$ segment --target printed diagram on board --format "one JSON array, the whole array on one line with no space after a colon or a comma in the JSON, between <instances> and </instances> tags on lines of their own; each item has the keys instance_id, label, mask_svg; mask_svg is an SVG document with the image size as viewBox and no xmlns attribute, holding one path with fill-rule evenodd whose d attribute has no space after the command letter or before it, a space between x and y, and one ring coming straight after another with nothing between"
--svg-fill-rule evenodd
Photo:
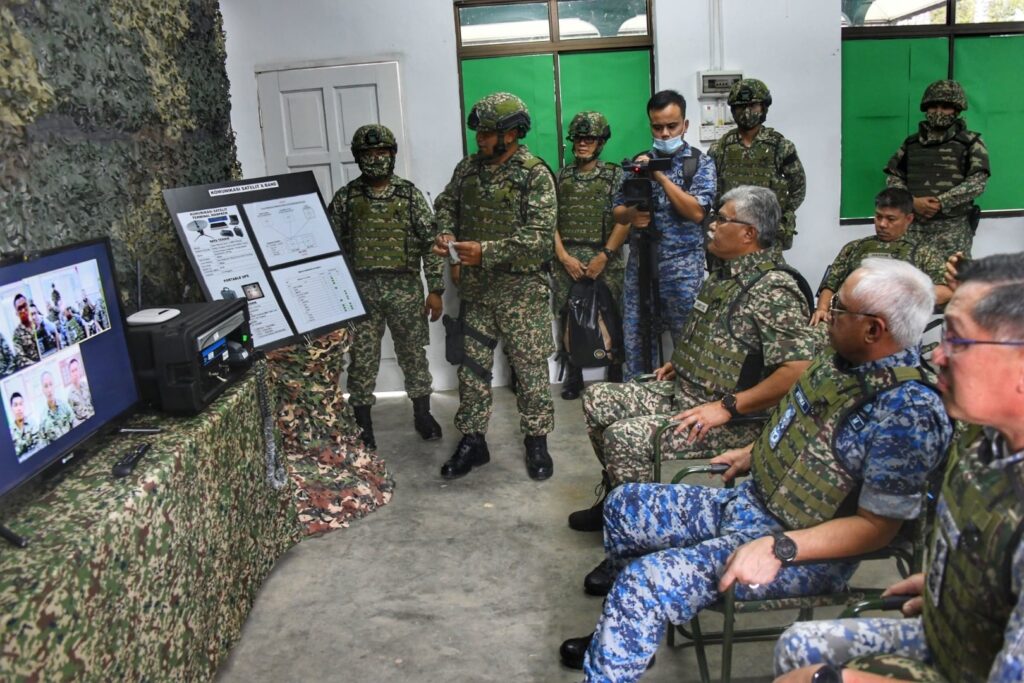
<instances>
[{"instance_id":1,"label":"printed diagram on board","mask_svg":"<svg viewBox=\"0 0 1024 683\"><path fill-rule=\"evenodd\" d=\"M318 195L310 194L247 204L245 209L256 240L267 262L270 267L323 255L337 250L337 243Z\"/></svg>"}]
</instances>

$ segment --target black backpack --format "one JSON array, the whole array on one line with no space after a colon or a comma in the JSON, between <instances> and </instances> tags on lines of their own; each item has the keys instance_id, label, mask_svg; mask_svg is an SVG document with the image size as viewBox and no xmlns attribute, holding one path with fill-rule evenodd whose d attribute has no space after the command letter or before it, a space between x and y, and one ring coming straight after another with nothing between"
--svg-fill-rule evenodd
<instances>
[{"instance_id":1,"label":"black backpack","mask_svg":"<svg viewBox=\"0 0 1024 683\"><path fill-rule=\"evenodd\" d=\"M563 357L576 367L600 367L621 364L624 358L622 323L615 301L606 283L602 279L594 280L582 278L573 283L566 303L561 312Z\"/></svg>"}]
</instances>

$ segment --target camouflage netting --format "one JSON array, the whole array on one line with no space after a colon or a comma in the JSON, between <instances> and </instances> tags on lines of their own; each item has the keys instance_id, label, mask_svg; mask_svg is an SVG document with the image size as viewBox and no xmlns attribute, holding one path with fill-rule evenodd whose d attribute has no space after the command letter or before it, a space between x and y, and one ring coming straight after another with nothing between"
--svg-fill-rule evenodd
<instances>
[{"instance_id":1,"label":"camouflage netting","mask_svg":"<svg viewBox=\"0 0 1024 683\"><path fill-rule=\"evenodd\" d=\"M113 243L120 292L129 312L137 308L137 276L141 273L143 306L194 300L200 293L162 200L161 189L223 181L240 177L230 115L221 14L216 0L78 0L74 2L6 0L0 4L0 250L35 250L106 235Z\"/></svg>"}]
</instances>

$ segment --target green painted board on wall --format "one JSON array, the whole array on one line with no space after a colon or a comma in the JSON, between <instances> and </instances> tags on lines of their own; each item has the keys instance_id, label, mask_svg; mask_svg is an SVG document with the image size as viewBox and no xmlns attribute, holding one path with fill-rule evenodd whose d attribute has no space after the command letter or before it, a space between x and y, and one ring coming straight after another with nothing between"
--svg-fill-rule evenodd
<instances>
[{"instance_id":1,"label":"green painted board on wall","mask_svg":"<svg viewBox=\"0 0 1024 683\"><path fill-rule=\"evenodd\" d=\"M613 135L602 152L602 159L615 163L650 147L651 137L645 109L646 102L651 96L650 52L646 49L595 53L573 53L560 56L560 86L563 138L574 115L583 110L598 110L608 118ZM571 162L571 146L566 145L565 160Z\"/></svg>"},{"instance_id":2,"label":"green painted board on wall","mask_svg":"<svg viewBox=\"0 0 1024 683\"><path fill-rule=\"evenodd\" d=\"M1024 35L959 38L955 42L954 73L968 95L968 110L963 114L970 130L980 132L990 154L992 175L984 193L978 200L979 205L986 210L1012 210L1024 208L1024 139L1020 132L1024 121L1024 90L1020 88L1021 68L1024 63Z\"/></svg>"},{"instance_id":3,"label":"green painted board on wall","mask_svg":"<svg viewBox=\"0 0 1024 683\"><path fill-rule=\"evenodd\" d=\"M948 44L945 38L844 41L842 48L842 189L840 215L844 218L862 218L874 215L873 198L885 185L885 176L882 170L905 138L917 128L917 124L922 118L919 108L921 94L928 83L947 76Z\"/></svg>"},{"instance_id":4,"label":"green painted board on wall","mask_svg":"<svg viewBox=\"0 0 1024 683\"><path fill-rule=\"evenodd\" d=\"M464 110L467 115L478 100L491 93L499 91L509 91L523 99L531 115L532 127L524 141L531 151L546 161L553 169L557 169L558 151L557 131L555 127L555 95L553 57L550 53L539 55L513 56L462 60L462 71ZM468 153L476 152L475 133L467 128L466 133Z\"/></svg>"}]
</instances>

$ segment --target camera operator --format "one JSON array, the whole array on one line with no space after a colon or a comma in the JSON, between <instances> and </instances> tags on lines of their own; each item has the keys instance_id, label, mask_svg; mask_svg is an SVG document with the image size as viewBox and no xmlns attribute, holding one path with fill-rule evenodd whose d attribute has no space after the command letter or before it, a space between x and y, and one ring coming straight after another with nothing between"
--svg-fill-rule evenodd
<instances>
[{"instance_id":1,"label":"camera operator","mask_svg":"<svg viewBox=\"0 0 1024 683\"><path fill-rule=\"evenodd\" d=\"M626 268L624 295L624 342L626 354L625 380L661 364L657 351L661 329L654 327L645 335L642 324L657 325L659 316L666 322L674 343L678 343L687 316L692 306L703 277L705 256L703 246L704 237L700 225L715 196L717 181L714 164L710 158L683 140L688 127L685 98L676 91L666 90L654 94L646 104L653 140L652 149L634 158L639 166L653 159L671 159L669 170L650 170L645 172L651 183L651 203L648 207L629 205L622 189L617 193L614 203L615 223L631 223L635 229ZM652 229L651 237L656 240L651 275L658 285L658 290L652 298L661 313L641 312L638 231ZM626 180L636 176L636 172L626 171ZM650 339L650 348L643 350L644 339Z\"/></svg>"}]
</instances>

